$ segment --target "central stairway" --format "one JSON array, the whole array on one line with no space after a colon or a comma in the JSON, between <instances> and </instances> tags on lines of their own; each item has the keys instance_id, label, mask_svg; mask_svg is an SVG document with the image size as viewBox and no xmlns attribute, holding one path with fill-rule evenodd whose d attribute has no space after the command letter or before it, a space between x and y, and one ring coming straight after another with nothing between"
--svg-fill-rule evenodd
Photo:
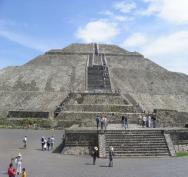
<instances>
[{"instance_id":1,"label":"central stairway","mask_svg":"<svg viewBox=\"0 0 188 177\"><path fill-rule=\"evenodd\" d=\"M109 147L109 146L113 146L114 148L115 157L147 157L145 156L152 157L157 157L170 156L169 150L163 132L160 130L147 130L144 129L140 130L107 130L105 133L105 144L106 154L108 157Z\"/></svg>"}]
</instances>

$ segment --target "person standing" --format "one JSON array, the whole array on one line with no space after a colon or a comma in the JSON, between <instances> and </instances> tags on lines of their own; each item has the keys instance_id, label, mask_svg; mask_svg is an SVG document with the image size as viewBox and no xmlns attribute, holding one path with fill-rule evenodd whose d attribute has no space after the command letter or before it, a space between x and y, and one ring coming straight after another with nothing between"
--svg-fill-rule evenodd
<instances>
[{"instance_id":1,"label":"person standing","mask_svg":"<svg viewBox=\"0 0 188 177\"><path fill-rule=\"evenodd\" d=\"M24 146L25 149L27 146L27 136L25 136L23 140Z\"/></svg>"},{"instance_id":2,"label":"person standing","mask_svg":"<svg viewBox=\"0 0 188 177\"><path fill-rule=\"evenodd\" d=\"M96 164L96 160L98 152L98 147L95 146L92 151L93 163L94 166Z\"/></svg>"},{"instance_id":3,"label":"person standing","mask_svg":"<svg viewBox=\"0 0 188 177\"><path fill-rule=\"evenodd\" d=\"M9 177L15 177L16 173L16 172L15 168L14 168L12 163L10 163L9 167L7 172Z\"/></svg>"},{"instance_id":4,"label":"person standing","mask_svg":"<svg viewBox=\"0 0 188 177\"><path fill-rule=\"evenodd\" d=\"M99 126L100 120L100 116L98 115L97 114L96 119L97 131Z\"/></svg>"},{"instance_id":5,"label":"person standing","mask_svg":"<svg viewBox=\"0 0 188 177\"><path fill-rule=\"evenodd\" d=\"M21 177L27 177L27 174L25 168L23 168L21 173Z\"/></svg>"},{"instance_id":6,"label":"person standing","mask_svg":"<svg viewBox=\"0 0 188 177\"><path fill-rule=\"evenodd\" d=\"M105 131L107 129L108 121L106 116L104 116L104 125Z\"/></svg>"},{"instance_id":7,"label":"person standing","mask_svg":"<svg viewBox=\"0 0 188 177\"><path fill-rule=\"evenodd\" d=\"M15 157L16 170L16 174L19 175L20 175L22 168L21 169L22 163L22 156L20 152L16 158Z\"/></svg>"},{"instance_id":8,"label":"person standing","mask_svg":"<svg viewBox=\"0 0 188 177\"><path fill-rule=\"evenodd\" d=\"M49 152L51 144L51 139L50 136L47 140L47 148Z\"/></svg>"},{"instance_id":9,"label":"person standing","mask_svg":"<svg viewBox=\"0 0 188 177\"><path fill-rule=\"evenodd\" d=\"M114 154L114 150L112 146L110 146L109 149L109 167L113 167L113 162Z\"/></svg>"},{"instance_id":10,"label":"person standing","mask_svg":"<svg viewBox=\"0 0 188 177\"><path fill-rule=\"evenodd\" d=\"M125 129L128 128L128 119L125 115L124 120L124 127Z\"/></svg>"},{"instance_id":11,"label":"person standing","mask_svg":"<svg viewBox=\"0 0 188 177\"><path fill-rule=\"evenodd\" d=\"M121 122L122 120L122 127L124 127L124 122L125 116L123 114L122 118Z\"/></svg>"},{"instance_id":12,"label":"person standing","mask_svg":"<svg viewBox=\"0 0 188 177\"><path fill-rule=\"evenodd\" d=\"M51 149L53 149L55 140L54 136L52 136L51 139Z\"/></svg>"},{"instance_id":13,"label":"person standing","mask_svg":"<svg viewBox=\"0 0 188 177\"><path fill-rule=\"evenodd\" d=\"M42 151L44 151L44 146L45 142L44 139L45 139L42 135L41 140Z\"/></svg>"}]
</instances>

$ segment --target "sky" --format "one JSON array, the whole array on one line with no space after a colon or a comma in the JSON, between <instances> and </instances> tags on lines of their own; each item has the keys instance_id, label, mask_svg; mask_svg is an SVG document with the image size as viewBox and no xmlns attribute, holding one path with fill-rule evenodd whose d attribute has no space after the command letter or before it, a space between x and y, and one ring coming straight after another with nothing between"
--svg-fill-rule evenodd
<instances>
[{"instance_id":1,"label":"sky","mask_svg":"<svg viewBox=\"0 0 188 177\"><path fill-rule=\"evenodd\" d=\"M65 0L0 0L0 68L11 66L17 66L21 65L51 49L56 49L63 48L72 43L89 43L93 42L114 44L124 48L130 51L137 51L141 53L146 57L165 68L171 71L180 72L188 74L188 0L73 0L69 1Z\"/></svg>"}]
</instances>

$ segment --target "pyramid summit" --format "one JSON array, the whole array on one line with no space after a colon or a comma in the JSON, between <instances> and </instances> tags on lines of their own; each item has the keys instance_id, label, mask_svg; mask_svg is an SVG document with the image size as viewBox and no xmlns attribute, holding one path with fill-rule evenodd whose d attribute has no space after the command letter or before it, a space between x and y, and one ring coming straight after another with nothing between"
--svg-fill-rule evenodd
<instances>
[{"instance_id":1,"label":"pyramid summit","mask_svg":"<svg viewBox=\"0 0 188 177\"><path fill-rule=\"evenodd\" d=\"M135 52L130 52L115 45L100 44L93 43L89 44L72 44L62 49L54 49L50 50L21 66L4 68L0 70L0 114L3 116L7 116L10 111L28 111L53 112L59 104L60 105L70 92L74 92L89 93L89 92L112 93L118 90L122 96L127 97L140 106L144 111L152 111L155 109L159 109L174 110L180 112L188 112L188 76L184 74L169 71L146 58L142 54Z\"/></svg>"}]
</instances>

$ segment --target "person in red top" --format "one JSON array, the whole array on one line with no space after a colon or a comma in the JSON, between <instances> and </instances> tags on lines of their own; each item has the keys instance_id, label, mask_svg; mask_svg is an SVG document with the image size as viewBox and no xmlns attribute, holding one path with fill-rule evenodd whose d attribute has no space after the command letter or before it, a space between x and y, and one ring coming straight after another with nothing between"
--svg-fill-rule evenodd
<instances>
[{"instance_id":1,"label":"person in red top","mask_svg":"<svg viewBox=\"0 0 188 177\"><path fill-rule=\"evenodd\" d=\"M15 167L14 169L12 162L9 166L8 171L8 176L11 177L15 177L16 173Z\"/></svg>"}]
</instances>

